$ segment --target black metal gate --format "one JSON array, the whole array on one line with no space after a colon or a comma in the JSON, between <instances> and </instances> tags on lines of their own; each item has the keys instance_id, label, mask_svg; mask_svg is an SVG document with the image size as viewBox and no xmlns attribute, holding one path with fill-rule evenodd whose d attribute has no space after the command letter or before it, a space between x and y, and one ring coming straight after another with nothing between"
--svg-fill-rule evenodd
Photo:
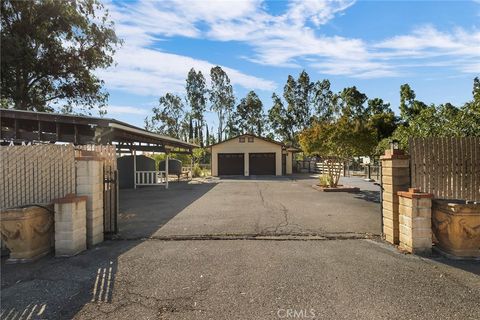
<instances>
[{"instance_id":1,"label":"black metal gate","mask_svg":"<svg viewBox=\"0 0 480 320\"><path fill-rule=\"evenodd\" d=\"M118 187L118 172L119 171L104 163L104 179L103 183L104 189L103 199L104 209L104 233L107 238L110 237L118 232L118 225L117 221L119 208L118 203L118 198L119 194Z\"/></svg>"}]
</instances>

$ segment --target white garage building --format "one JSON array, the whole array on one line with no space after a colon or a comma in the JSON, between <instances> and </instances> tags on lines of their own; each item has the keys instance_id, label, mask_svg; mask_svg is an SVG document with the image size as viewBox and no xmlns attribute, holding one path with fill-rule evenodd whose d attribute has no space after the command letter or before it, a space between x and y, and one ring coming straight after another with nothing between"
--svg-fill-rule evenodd
<instances>
[{"instance_id":1,"label":"white garage building","mask_svg":"<svg viewBox=\"0 0 480 320\"><path fill-rule=\"evenodd\" d=\"M282 143L250 134L243 134L210 146L211 150L211 164L213 176L238 175L248 176L253 175L273 175L280 176L292 173L293 163L293 156L295 152L299 152L299 149L288 147Z\"/></svg>"}]
</instances>

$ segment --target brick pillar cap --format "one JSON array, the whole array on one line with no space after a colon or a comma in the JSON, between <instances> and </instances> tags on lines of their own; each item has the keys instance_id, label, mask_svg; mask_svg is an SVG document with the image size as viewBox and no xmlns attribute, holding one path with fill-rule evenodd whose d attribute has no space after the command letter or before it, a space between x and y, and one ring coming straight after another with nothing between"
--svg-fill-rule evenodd
<instances>
[{"instance_id":1,"label":"brick pillar cap","mask_svg":"<svg viewBox=\"0 0 480 320\"><path fill-rule=\"evenodd\" d=\"M59 204L75 203L85 201L87 201L88 197L86 196L76 196L73 194L68 194L64 197L53 200L54 203Z\"/></svg>"},{"instance_id":2,"label":"brick pillar cap","mask_svg":"<svg viewBox=\"0 0 480 320\"><path fill-rule=\"evenodd\" d=\"M387 154L387 151L386 154L382 156L380 156L380 160L386 160L403 159L408 159L410 158L409 155L401 154Z\"/></svg>"},{"instance_id":3,"label":"brick pillar cap","mask_svg":"<svg viewBox=\"0 0 480 320\"><path fill-rule=\"evenodd\" d=\"M433 194L421 192L419 188L409 188L408 191L398 191L397 194L399 196L407 198L433 198Z\"/></svg>"}]
</instances>

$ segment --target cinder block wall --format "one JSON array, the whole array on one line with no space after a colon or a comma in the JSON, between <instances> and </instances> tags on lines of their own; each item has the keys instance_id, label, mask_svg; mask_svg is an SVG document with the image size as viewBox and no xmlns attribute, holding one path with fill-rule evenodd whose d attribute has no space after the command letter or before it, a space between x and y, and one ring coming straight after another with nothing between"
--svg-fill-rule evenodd
<instances>
[{"instance_id":1,"label":"cinder block wall","mask_svg":"<svg viewBox=\"0 0 480 320\"><path fill-rule=\"evenodd\" d=\"M71 196L55 200L55 256L72 256L78 254L86 249L86 204L87 196L79 197Z\"/></svg>"},{"instance_id":2,"label":"cinder block wall","mask_svg":"<svg viewBox=\"0 0 480 320\"><path fill-rule=\"evenodd\" d=\"M432 246L431 212L432 200L433 194L421 193L419 189L414 188L410 188L408 192L398 192L399 198L399 218L400 236L399 234L400 247L409 252L417 254L430 254Z\"/></svg>"},{"instance_id":3,"label":"cinder block wall","mask_svg":"<svg viewBox=\"0 0 480 320\"><path fill-rule=\"evenodd\" d=\"M103 158L95 156L82 156L75 158L76 162L76 171L77 181L76 190L78 196L87 196L86 209L86 221L87 243L89 247L104 241L103 201Z\"/></svg>"},{"instance_id":4,"label":"cinder block wall","mask_svg":"<svg viewBox=\"0 0 480 320\"><path fill-rule=\"evenodd\" d=\"M385 155L381 157L382 167L382 201L383 229L383 233L385 240L393 244L399 244L399 198L396 192L405 191L410 187L409 166L409 157L400 150L395 150L386 150Z\"/></svg>"}]
</instances>

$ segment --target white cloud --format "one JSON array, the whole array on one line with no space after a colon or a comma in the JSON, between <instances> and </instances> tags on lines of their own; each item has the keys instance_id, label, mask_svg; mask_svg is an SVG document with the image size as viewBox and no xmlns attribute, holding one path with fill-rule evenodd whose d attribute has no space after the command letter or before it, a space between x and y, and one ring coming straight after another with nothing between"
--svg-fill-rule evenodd
<instances>
[{"instance_id":1,"label":"white cloud","mask_svg":"<svg viewBox=\"0 0 480 320\"><path fill-rule=\"evenodd\" d=\"M100 78L104 79L107 87L142 95L151 95L158 96L168 92L183 93L185 84L185 79L190 68L202 71L209 83L209 71L217 64L204 60L165 52L153 45L171 36L197 37L201 34L195 23L199 21L212 21L219 16L230 19L250 13L260 1L256 0L237 2L233 5L223 1L217 1L213 4L209 1L142 1L117 5L112 3L106 3L115 22L117 35L124 40L124 46L118 50L115 56L116 65L106 70L99 71ZM270 91L275 88L275 82L246 74L233 68L222 66L229 76L232 83L248 89L266 90Z\"/></svg>"},{"instance_id":2,"label":"white cloud","mask_svg":"<svg viewBox=\"0 0 480 320\"><path fill-rule=\"evenodd\" d=\"M159 51L150 47L160 39L176 36L221 41L239 41L248 44L253 50L254 54L244 58L259 64L286 67L297 67L307 61L309 65L325 73L359 76L363 74L390 76L394 74L383 62L372 62L366 45L362 40L333 36L317 35L315 29L329 21L352 5L354 0L335 0L331 1L311 0L292 0L283 14L275 15L269 14L262 0L233 1L197 1L168 0L160 2L142 1L121 7L115 15L121 26L117 31L125 38L126 47L131 46L131 50L123 49L116 57L119 66L113 73L106 75L107 85L140 94L157 94L162 91L182 92L185 75L191 67L201 70L206 75L213 64L209 62ZM225 68L233 83L249 89L272 90L276 85L269 81L230 69ZM372 72L372 66L379 67L381 71Z\"/></svg>"},{"instance_id":3,"label":"white cloud","mask_svg":"<svg viewBox=\"0 0 480 320\"><path fill-rule=\"evenodd\" d=\"M127 106L112 105L108 105L106 108L108 114L111 115L111 114L116 115L121 114L140 115L145 115L149 112L147 110L139 107Z\"/></svg>"},{"instance_id":4,"label":"white cloud","mask_svg":"<svg viewBox=\"0 0 480 320\"><path fill-rule=\"evenodd\" d=\"M218 41L232 41L245 43L253 50L250 55L241 54L246 59L259 64L283 67L311 67L324 74L363 78L378 78L399 76L415 70L414 65L433 68L441 66L463 73L478 73L480 54L480 32L476 30L455 29L449 32L439 30L432 26L415 27L410 34L394 36L381 41L369 42L362 39L337 36L327 36L321 33L323 25L346 11L355 0L291 0L283 13L276 15L269 13L267 6L262 0L228 1L216 0L203 1L185 0L170 0L158 1L140 0L126 5L110 4L120 37L125 38L125 45L116 56L118 66L103 73L108 86L144 95L160 95L166 91L183 92L185 77L191 66L207 75L214 62L161 51L161 42L173 36ZM276 83L223 66L234 84L250 89L273 90Z\"/></svg>"},{"instance_id":5,"label":"white cloud","mask_svg":"<svg viewBox=\"0 0 480 320\"><path fill-rule=\"evenodd\" d=\"M433 54L440 55L445 54L471 55L476 56L480 55L480 31L468 32L460 28L455 29L450 33L442 32L429 25L415 29L412 34L393 37L380 42L375 45L376 48L390 49L395 50L398 55L427 54L433 50Z\"/></svg>"},{"instance_id":6,"label":"white cloud","mask_svg":"<svg viewBox=\"0 0 480 320\"><path fill-rule=\"evenodd\" d=\"M457 28L450 32L443 32L430 25L415 28L412 33L407 35L396 36L385 40L375 44L374 47L377 51L373 55L378 58L400 66L406 66L401 61L407 60L416 62L416 67L447 67L465 73L479 73L478 62L480 59L480 30L472 30L468 31L461 28Z\"/></svg>"},{"instance_id":7,"label":"white cloud","mask_svg":"<svg viewBox=\"0 0 480 320\"><path fill-rule=\"evenodd\" d=\"M201 71L209 83L209 73L211 68L215 65L207 61L192 58L145 48L136 48L126 47L118 52L116 56L117 66L109 69L102 72L100 76L105 80L109 87L141 95L150 95L159 96L167 92L171 92L182 93L184 90L186 76L191 67ZM248 89L272 90L276 87L273 82L245 74L235 69L223 67L231 79L232 84L236 84Z\"/></svg>"}]
</instances>

